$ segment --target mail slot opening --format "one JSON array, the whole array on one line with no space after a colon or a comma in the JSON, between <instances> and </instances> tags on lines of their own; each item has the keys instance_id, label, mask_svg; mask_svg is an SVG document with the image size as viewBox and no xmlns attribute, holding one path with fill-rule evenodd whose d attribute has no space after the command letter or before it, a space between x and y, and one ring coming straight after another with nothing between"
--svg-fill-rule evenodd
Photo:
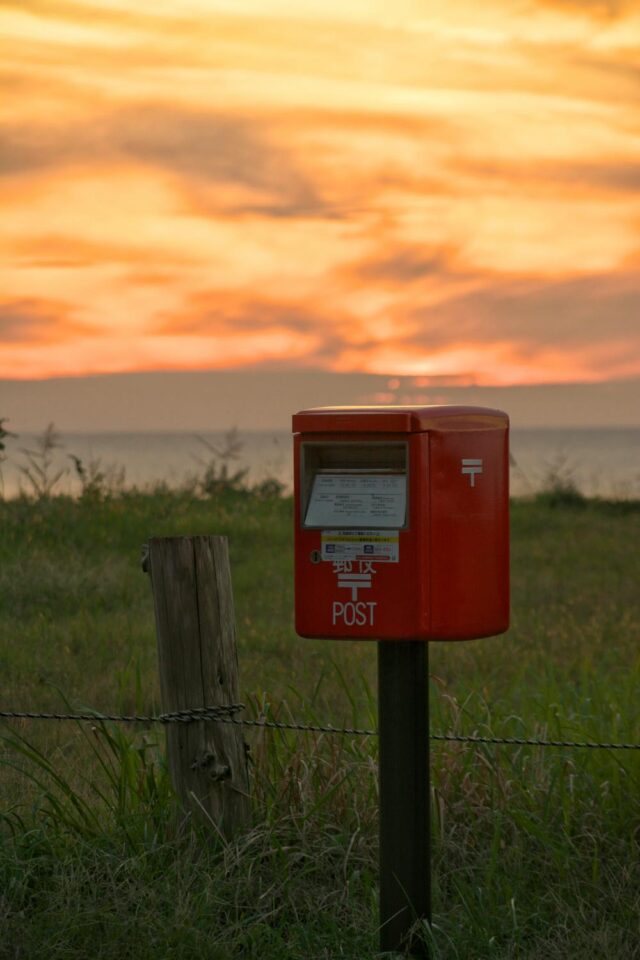
<instances>
[{"instance_id":1,"label":"mail slot opening","mask_svg":"<svg viewBox=\"0 0 640 960\"><path fill-rule=\"evenodd\" d=\"M320 528L330 526L402 529L407 527L407 472L408 462L407 443L401 442L327 443L310 442L301 444L301 521L305 528Z\"/></svg>"}]
</instances>

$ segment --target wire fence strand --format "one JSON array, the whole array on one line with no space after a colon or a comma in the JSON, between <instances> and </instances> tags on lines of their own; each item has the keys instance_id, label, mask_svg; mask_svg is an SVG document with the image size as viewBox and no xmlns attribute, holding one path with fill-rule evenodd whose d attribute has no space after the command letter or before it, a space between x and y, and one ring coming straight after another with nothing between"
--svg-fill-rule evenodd
<instances>
[{"instance_id":1,"label":"wire fence strand","mask_svg":"<svg viewBox=\"0 0 640 960\"><path fill-rule=\"evenodd\" d=\"M200 707L154 715L139 715L103 714L98 712L72 713L53 713L26 711L0 711L0 719L56 720L60 721L142 723L189 723L201 721L228 723L248 727L305 732L373 737L378 736L378 730L353 727L337 727L330 724L323 724L277 721L264 718L250 719L239 718L235 715L245 709L244 703ZM640 743L596 741L583 741L534 737L498 737L473 734L431 733L429 738L435 741L474 744L618 750L640 750Z\"/></svg>"},{"instance_id":2,"label":"wire fence strand","mask_svg":"<svg viewBox=\"0 0 640 960\"><path fill-rule=\"evenodd\" d=\"M71 713L56 713L17 711L0 711L0 719L66 720L93 722L103 721L129 723L158 723L162 724L177 723L187 723L206 720L221 720L227 718L244 709L244 703L227 705L192 708L155 715L135 715L103 714L99 712Z\"/></svg>"}]
</instances>

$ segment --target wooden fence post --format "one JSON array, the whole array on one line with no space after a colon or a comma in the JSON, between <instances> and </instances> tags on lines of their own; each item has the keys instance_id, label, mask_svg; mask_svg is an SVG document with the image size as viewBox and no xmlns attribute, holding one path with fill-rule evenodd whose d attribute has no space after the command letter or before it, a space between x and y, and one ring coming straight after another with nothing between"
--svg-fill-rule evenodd
<instances>
[{"instance_id":1,"label":"wooden fence post","mask_svg":"<svg viewBox=\"0 0 640 960\"><path fill-rule=\"evenodd\" d=\"M237 702L239 685L234 612L227 538L220 536L153 538L149 541L146 562L151 578L157 635L162 709L165 713L192 708L226 705ZM197 819L211 820L227 838L247 825L250 814L246 752L241 726L213 721L194 721L187 723L171 723L166 726L168 762L173 785L185 808Z\"/></svg>"}]
</instances>

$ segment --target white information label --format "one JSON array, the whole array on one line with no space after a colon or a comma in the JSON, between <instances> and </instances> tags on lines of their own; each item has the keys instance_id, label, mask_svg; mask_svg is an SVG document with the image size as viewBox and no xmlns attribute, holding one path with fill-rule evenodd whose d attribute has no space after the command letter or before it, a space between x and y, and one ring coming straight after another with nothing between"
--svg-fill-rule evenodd
<instances>
[{"instance_id":1,"label":"white information label","mask_svg":"<svg viewBox=\"0 0 640 960\"><path fill-rule=\"evenodd\" d=\"M328 473L315 476L305 520L305 526L336 526L396 528L404 526L406 514L406 475L349 474Z\"/></svg>"},{"instance_id":2,"label":"white information label","mask_svg":"<svg viewBox=\"0 0 640 960\"><path fill-rule=\"evenodd\" d=\"M341 570L351 571L353 561L360 561L360 565L367 561L380 562L399 562L399 531L365 530L352 530L323 530L321 534L321 556L323 561L333 561L337 564L342 563ZM363 567L358 571L362 574L371 573L368 568Z\"/></svg>"}]
</instances>

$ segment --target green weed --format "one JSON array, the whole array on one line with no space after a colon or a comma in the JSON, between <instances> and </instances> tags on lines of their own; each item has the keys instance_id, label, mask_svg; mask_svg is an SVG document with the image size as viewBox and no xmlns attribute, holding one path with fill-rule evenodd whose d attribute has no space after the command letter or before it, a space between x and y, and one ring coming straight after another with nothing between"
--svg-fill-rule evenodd
<instances>
[{"instance_id":1,"label":"green weed","mask_svg":"<svg viewBox=\"0 0 640 960\"><path fill-rule=\"evenodd\" d=\"M5 728L0 746L2 806L0 833L0 958L97 958L374 957L377 943L377 745L375 739L248 728L254 820L246 834L226 844L198 827L179 833L158 730L20 723ZM61 688L71 704L91 703L96 710L157 711L159 706L151 595L139 565L140 547L150 536L222 532L230 537L242 688L248 716L376 726L374 644L300 640L292 630L292 501L228 488L209 498L163 488L152 495L134 491L77 500L61 497L0 502L0 691L7 707L57 709ZM584 956L635 960L640 939L640 753L432 744L432 826L434 921L429 937L434 958L575 960ZM512 627L507 635L474 642L430 646L431 726L434 731L640 742L637 694L640 679L639 504L586 501L581 509L537 499L512 504Z\"/></svg>"}]
</instances>

